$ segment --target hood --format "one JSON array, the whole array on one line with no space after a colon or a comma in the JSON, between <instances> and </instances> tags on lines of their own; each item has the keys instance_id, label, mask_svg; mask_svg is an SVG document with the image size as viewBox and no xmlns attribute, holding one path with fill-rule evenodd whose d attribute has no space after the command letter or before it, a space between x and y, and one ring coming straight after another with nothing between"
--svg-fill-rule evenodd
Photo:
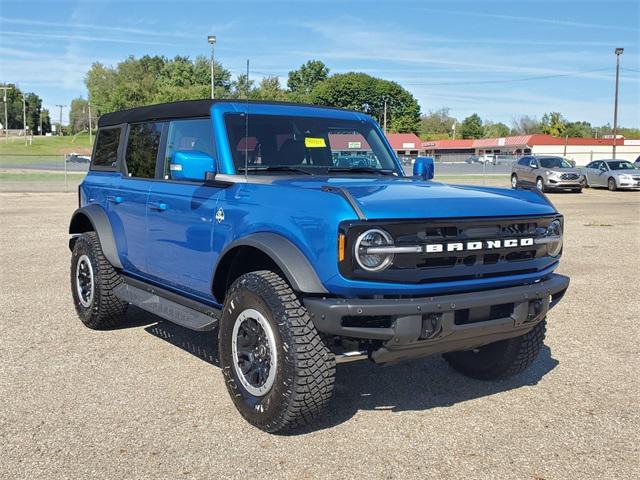
<instances>
[{"instance_id":1,"label":"hood","mask_svg":"<svg viewBox=\"0 0 640 480\"><path fill-rule=\"evenodd\" d=\"M640 170L636 169L624 169L622 170L614 170L610 172L612 173L628 175L640 175Z\"/></svg>"},{"instance_id":2,"label":"hood","mask_svg":"<svg viewBox=\"0 0 640 480\"><path fill-rule=\"evenodd\" d=\"M482 217L540 215L556 213L554 206L541 194L535 191L446 184L430 181L424 181L410 177L346 177L342 178L330 177L310 177L304 178L299 176L274 179L273 184L308 189L320 189L324 186L343 188L350 193L368 219L437 218ZM336 195L327 191L326 195Z\"/></svg>"}]
</instances>

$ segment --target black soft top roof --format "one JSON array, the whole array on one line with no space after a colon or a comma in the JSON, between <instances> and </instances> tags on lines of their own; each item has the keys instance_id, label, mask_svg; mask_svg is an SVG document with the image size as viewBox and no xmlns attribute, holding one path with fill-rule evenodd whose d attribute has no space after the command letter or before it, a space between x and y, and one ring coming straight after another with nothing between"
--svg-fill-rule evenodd
<instances>
[{"instance_id":1,"label":"black soft top roof","mask_svg":"<svg viewBox=\"0 0 640 480\"><path fill-rule=\"evenodd\" d=\"M103 127L117 125L124 123L130 123L155 120L161 120L178 118L201 117L209 116L211 107L215 103L245 103L247 100L229 99L222 99L218 100L206 99L200 99L158 104L134 108L105 114L100 117L98 121L98 127ZM343 110L317 105L306 105L300 103L250 100L249 104L264 104L302 106L311 106L317 108L324 108L336 110Z\"/></svg>"},{"instance_id":2,"label":"black soft top roof","mask_svg":"<svg viewBox=\"0 0 640 480\"><path fill-rule=\"evenodd\" d=\"M208 99L203 100L194 100L166 103L134 108L105 114L100 117L98 123L99 127L111 126L126 123L173 118L197 117L208 116L214 100Z\"/></svg>"}]
</instances>

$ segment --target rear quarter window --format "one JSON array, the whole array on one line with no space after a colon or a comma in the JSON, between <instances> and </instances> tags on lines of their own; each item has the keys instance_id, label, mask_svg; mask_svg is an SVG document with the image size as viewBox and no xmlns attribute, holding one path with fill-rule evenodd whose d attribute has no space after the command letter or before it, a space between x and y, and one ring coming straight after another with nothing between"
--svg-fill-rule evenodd
<instances>
[{"instance_id":1,"label":"rear quarter window","mask_svg":"<svg viewBox=\"0 0 640 480\"><path fill-rule=\"evenodd\" d=\"M118 151L122 129L119 127L116 128L100 129L97 136L95 149L91 165L94 168L101 170L117 170Z\"/></svg>"}]
</instances>

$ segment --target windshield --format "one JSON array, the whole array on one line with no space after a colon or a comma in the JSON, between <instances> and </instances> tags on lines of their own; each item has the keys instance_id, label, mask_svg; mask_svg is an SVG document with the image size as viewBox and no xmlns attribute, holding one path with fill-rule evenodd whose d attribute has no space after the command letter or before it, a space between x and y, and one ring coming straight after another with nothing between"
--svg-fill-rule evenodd
<instances>
[{"instance_id":1,"label":"windshield","mask_svg":"<svg viewBox=\"0 0 640 480\"><path fill-rule=\"evenodd\" d=\"M627 161L609 161L611 162L607 162L607 163L611 170L635 170L636 168L633 164Z\"/></svg>"},{"instance_id":2,"label":"windshield","mask_svg":"<svg viewBox=\"0 0 640 480\"><path fill-rule=\"evenodd\" d=\"M542 168L573 168L571 164L563 158L559 157L543 157L539 158L540 164Z\"/></svg>"},{"instance_id":3,"label":"windshield","mask_svg":"<svg viewBox=\"0 0 640 480\"><path fill-rule=\"evenodd\" d=\"M359 174L400 174L394 158L384 145L383 139L374 126L369 122L310 117L263 115L249 115L247 136L244 114L226 114L225 119L228 137L235 168L237 173L245 173L245 153L247 162L247 174L257 174L263 172L289 174L325 174L335 171Z\"/></svg>"}]
</instances>

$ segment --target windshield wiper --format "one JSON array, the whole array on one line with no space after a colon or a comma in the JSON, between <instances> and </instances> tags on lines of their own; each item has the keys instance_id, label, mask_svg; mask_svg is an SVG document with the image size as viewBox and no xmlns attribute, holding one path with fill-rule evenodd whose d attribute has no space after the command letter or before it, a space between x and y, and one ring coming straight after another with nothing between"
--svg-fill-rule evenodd
<instances>
[{"instance_id":1,"label":"windshield wiper","mask_svg":"<svg viewBox=\"0 0 640 480\"><path fill-rule=\"evenodd\" d=\"M254 166L246 168L247 172L275 172L279 171L301 173L307 175L312 175L314 174L303 169L289 166L265 166L263 167ZM238 171L242 172L246 171L244 167L240 167L242 168L238 168Z\"/></svg>"},{"instance_id":2,"label":"windshield wiper","mask_svg":"<svg viewBox=\"0 0 640 480\"><path fill-rule=\"evenodd\" d=\"M380 169L369 167L330 167L326 170L329 172L336 172L359 173L374 173L384 175L393 175L395 170L389 169Z\"/></svg>"}]
</instances>

